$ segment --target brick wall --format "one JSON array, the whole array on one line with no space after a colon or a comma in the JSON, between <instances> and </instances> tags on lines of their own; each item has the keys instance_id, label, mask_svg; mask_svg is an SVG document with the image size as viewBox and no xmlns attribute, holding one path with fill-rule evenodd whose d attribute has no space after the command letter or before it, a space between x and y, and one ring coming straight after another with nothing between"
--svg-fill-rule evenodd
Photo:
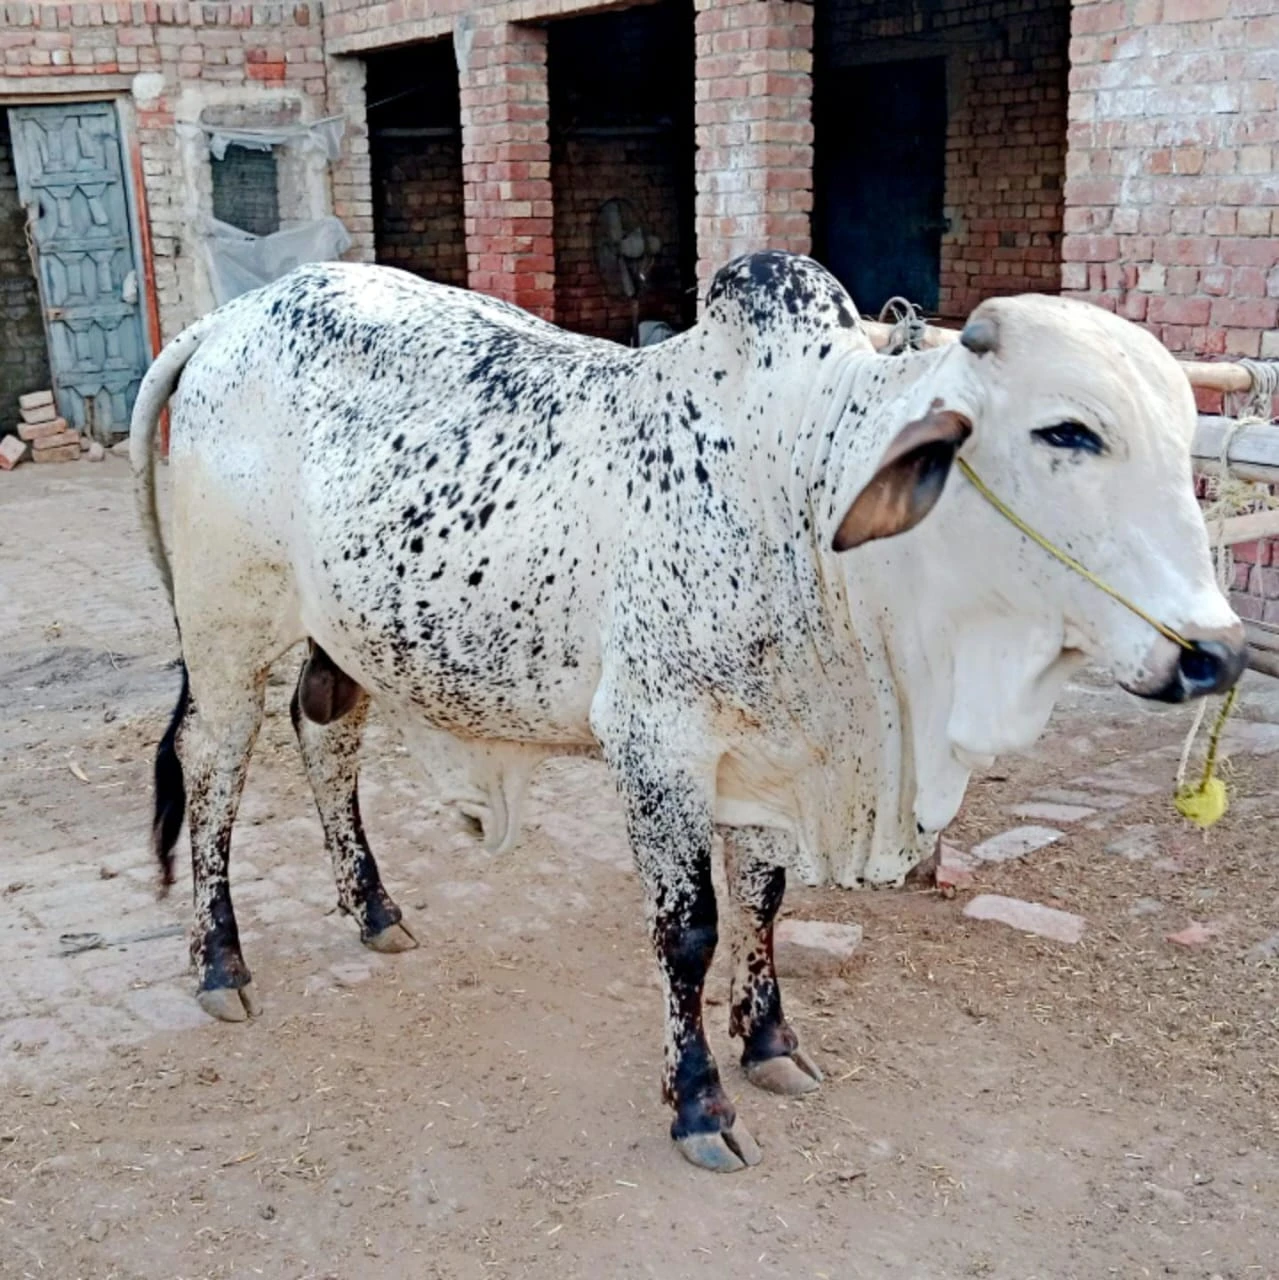
<instances>
[{"instance_id":1,"label":"brick wall","mask_svg":"<svg viewBox=\"0 0 1279 1280\"><path fill-rule=\"evenodd\" d=\"M372 263L375 259L374 216L369 130L367 114L366 64L359 58L326 56L327 114L343 116L346 122L342 154L330 167L332 211L345 225L352 238L352 245L345 256L348 260Z\"/></svg>"},{"instance_id":2,"label":"brick wall","mask_svg":"<svg viewBox=\"0 0 1279 1280\"><path fill-rule=\"evenodd\" d=\"M7 121L4 111L0 108L0 434L8 431L17 420L17 397L30 391L48 388L50 380L38 291L25 245L25 214L18 200Z\"/></svg>"},{"instance_id":3,"label":"brick wall","mask_svg":"<svg viewBox=\"0 0 1279 1280\"><path fill-rule=\"evenodd\" d=\"M318 3L237 4L150 0L146 3L0 4L0 94L10 98L71 93L121 99L130 105L128 146L137 145L155 267L153 280L163 337L170 337L209 305L211 298L201 284L193 193L212 194L206 149L178 137L178 123L194 124L208 105L223 108L268 103L294 107L303 120L323 116L326 88ZM281 201L307 199L286 221L327 211L327 177L303 166L281 185Z\"/></svg>"},{"instance_id":4,"label":"brick wall","mask_svg":"<svg viewBox=\"0 0 1279 1280\"><path fill-rule=\"evenodd\" d=\"M1087 0L1076 5L1073 25L1064 283L1066 290L1147 325L1173 351L1208 355L1279 356L1279 177L1275 163L1279 134L1276 87L1279 70L1279 16L1270 0ZM1205 396L1202 407L1218 407Z\"/></svg>"},{"instance_id":5,"label":"brick wall","mask_svg":"<svg viewBox=\"0 0 1279 1280\"><path fill-rule=\"evenodd\" d=\"M414 272L432 281L464 287L468 284L464 224L462 170L460 133L445 136L406 138L374 138L371 153L376 262Z\"/></svg>"},{"instance_id":6,"label":"brick wall","mask_svg":"<svg viewBox=\"0 0 1279 1280\"><path fill-rule=\"evenodd\" d=\"M945 163L945 214L951 224L941 243L939 314L962 318L984 297L1025 291L1056 292L1059 286L1066 134L1066 62L1071 7L1063 0L1003 0L979 5L967 0L924 0L906 7L899 0L829 0L819 8L817 72L878 61L945 56L949 103Z\"/></svg>"},{"instance_id":7,"label":"brick wall","mask_svg":"<svg viewBox=\"0 0 1279 1280\"><path fill-rule=\"evenodd\" d=\"M1260 542L1240 545L1233 549L1235 567L1232 602L1241 617L1279 625L1279 541L1269 540Z\"/></svg>"}]
</instances>

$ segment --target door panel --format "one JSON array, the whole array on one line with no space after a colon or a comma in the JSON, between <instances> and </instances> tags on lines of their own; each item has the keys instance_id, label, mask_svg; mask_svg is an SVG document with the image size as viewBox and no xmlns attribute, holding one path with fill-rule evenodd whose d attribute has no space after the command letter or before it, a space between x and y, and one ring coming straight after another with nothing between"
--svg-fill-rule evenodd
<instances>
[{"instance_id":1,"label":"door panel","mask_svg":"<svg viewBox=\"0 0 1279 1280\"><path fill-rule=\"evenodd\" d=\"M940 243L944 231L945 153L947 118L945 59L938 57L819 70L815 91L815 202L813 222L815 256L842 281L863 313L875 313L891 296L902 295L931 312L938 306L940 278Z\"/></svg>"},{"instance_id":2,"label":"door panel","mask_svg":"<svg viewBox=\"0 0 1279 1280\"><path fill-rule=\"evenodd\" d=\"M57 403L70 425L105 441L127 430L133 402L148 361L139 303L140 283L135 261L117 115L112 103L86 103L12 108L9 113L20 199L28 211Z\"/></svg>"}]
</instances>

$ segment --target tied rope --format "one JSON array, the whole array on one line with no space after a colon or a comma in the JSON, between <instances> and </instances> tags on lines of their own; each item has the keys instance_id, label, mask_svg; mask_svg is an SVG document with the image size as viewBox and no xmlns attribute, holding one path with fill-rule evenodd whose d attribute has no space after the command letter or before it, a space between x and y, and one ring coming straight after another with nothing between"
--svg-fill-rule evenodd
<instances>
[{"instance_id":1,"label":"tied rope","mask_svg":"<svg viewBox=\"0 0 1279 1280\"><path fill-rule=\"evenodd\" d=\"M1279 364L1243 358L1236 361L1250 375L1251 385L1247 392L1227 395L1225 408L1236 419L1223 438L1217 474L1210 480L1210 503L1204 514L1206 524L1215 531L1212 548L1219 589L1228 598L1232 583L1234 563L1230 545L1224 539L1227 518L1261 507L1274 507L1277 501L1266 487L1238 481L1230 472L1229 457L1237 436L1246 427L1270 422L1274 398L1279 388ZM1183 744L1176 776L1174 803L1181 814L1205 830L1223 815L1229 802L1225 784L1215 776L1220 740L1227 720L1237 701L1237 686L1223 699L1209 734L1204 766L1198 785L1190 787L1185 782L1189 758L1207 715L1207 703L1201 701Z\"/></svg>"},{"instance_id":2,"label":"tied rope","mask_svg":"<svg viewBox=\"0 0 1279 1280\"><path fill-rule=\"evenodd\" d=\"M1197 785L1187 786L1183 780L1191 747L1204 717L1205 706L1202 702L1184 748L1174 790L1174 806L1180 814L1204 829L1216 823L1226 811L1228 800L1226 785L1216 775L1219 740L1236 699L1237 689L1231 689L1214 722L1203 772ZM1156 619L1028 524L990 490L964 458L957 458L957 467L982 498L1033 542L1092 585L1123 606L1171 642L1188 651L1194 648L1192 642L1170 627ZM1228 586L1229 568L1225 567L1228 556L1221 544L1224 528L1224 515L1218 536L1218 548L1224 551L1218 560L1218 578ZM1235 432L1241 424L1237 424L1224 445L1227 453Z\"/></svg>"},{"instance_id":3,"label":"tied rope","mask_svg":"<svg viewBox=\"0 0 1279 1280\"><path fill-rule=\"evenodd\" d=\"M891 356L899 355L909 350L917 350L922 346L926 333L926 324L917 307L906 298L895 296L887 301L881 309L878 318L881 323L889 323L893 325L882 353Z\"/></svg>"},{"instance_id":4,"label":"tied rope","mask_svg":"<svg viewBox=\"0 0 1279 1280\"><path fill-rule=\"evenodd\" d=\"M1200 701L1183 744L1174 783L1174 806L1183 817L1205 830L1219 820L1228 807L1228 793L1224 782L1215 776L1220 739L1237 697L1237 685L1222 702L1210 730L1204 766L1197 786L1190 786L1185 782L1190 756L1207 714L1207 700ZM1206 525L1216 524L1211 548L1219 591L1228 599L1233 571L1233 556L1225 538L1225 524L1230 515L1242 509L1239 491L1250 488L1234 481L1229 472L1229 455L1238 434L1248 423L1247 418L1233 422L1223 440L1213 498L1204 514Z\"/></svg>"}]
</instances>

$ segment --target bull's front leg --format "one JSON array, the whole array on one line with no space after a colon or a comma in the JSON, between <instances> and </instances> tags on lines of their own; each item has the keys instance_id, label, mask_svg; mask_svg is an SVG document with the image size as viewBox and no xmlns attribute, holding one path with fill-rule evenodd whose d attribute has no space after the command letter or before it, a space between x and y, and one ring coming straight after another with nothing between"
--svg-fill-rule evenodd
<instances>
[{"instance_id":1,"label":"bull's front leg","mask_svg":"<svg viewBox=\"0 0 1279 1280\"><path fill-rule=\"evenodd\" d=\"M682 1154L692 1163L714 1171L731 1172L759 1162L759 1148L743 1124L738 1122L705 1036L702 1017L703 986L717 943L717 911L711 873L713 823L707 781L680 769L681 753L632 738L621 750L607 752L617 774L626 807L629 834L644 887L649 928L659 963L666 1006L666 1024L663 1098L676 1112L670 1131Z\"/></svg>"},{"instance_id":2,"label":"bull's front leg","mask_svg":"<svg viewBox=\"0 0 1279 1280\"><path fill-rule=\"evenodd\" d=\"M797 1035L785 1020L774 962L773 940L774 922L784 897L787 844L794 838L772 828L722 828L726 855L726 877L733 906L730 929L733 969L729 1034L743 1039L742 1066L749 1080L758 1087L781 1095L800 1095L817 1089L823 1077L817 1065L800 1049Z\"/></svg>"}]
</instances>

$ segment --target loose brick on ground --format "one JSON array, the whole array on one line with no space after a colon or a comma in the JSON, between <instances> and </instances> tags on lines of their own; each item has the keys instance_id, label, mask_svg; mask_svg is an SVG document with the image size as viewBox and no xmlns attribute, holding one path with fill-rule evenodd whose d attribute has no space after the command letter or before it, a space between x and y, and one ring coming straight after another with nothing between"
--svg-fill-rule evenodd
<instances>
[{"instance_id":1,"label":"loose brick on ground","mask_svg":"<svg viewBox=\"0 0 1279 1280\"><path fill-rule=\"evenodd\" d=\"M1031 825L1010 829L973 847L972 856L981 861L1004 861L1021 857L1051 844L1062 838L1063 833L1053 828Z\"/></svg>"},{"instance_id":2,"label":"loose brick on ground","mask_svg":"<svg viewBox=\"0 0 1279 1280\"><path fill-rule=\"evenodd\" d=\"M982 894L972 900L964 909L964 916L977 920L997 922L1028 933L1069 944L1077 943L1082 938L1087 922L1078 915L1040 904L994 894Z\"/></svg>"},{"instance_id":3,"label":"loose brick on ground","mask_svg":"<svg viewBox=\"0 0 1279 1280\"><path fill-rule=\"evenodd\" d=\"M861 925L787 919L778 924L775 931L774 948L776 970L780 977L816 977L836 975L851 960L862 940L863 932Z\"/></svg>"},{"instance_id":4,"label":"loose brick on ground","mask_svg":"<svg viewBox=\"0 0 1279 1280\"><path fill-rule=\"evenodd\" d=\"M16 436L6 435L0 441L0 469L11 470L27 457L28 446Z\"/></svg>"}]
</instances>

